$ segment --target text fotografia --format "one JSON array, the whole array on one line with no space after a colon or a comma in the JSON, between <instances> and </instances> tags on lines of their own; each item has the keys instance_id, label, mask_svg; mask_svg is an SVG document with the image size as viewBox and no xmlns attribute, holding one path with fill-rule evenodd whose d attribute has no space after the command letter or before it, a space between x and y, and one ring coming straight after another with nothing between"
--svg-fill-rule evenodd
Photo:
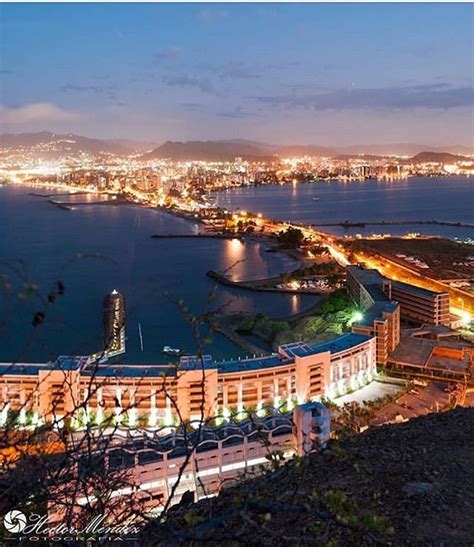
<instances>
[{"instance_id":1,"label":"text fotografia","mask_svg":"<svg viewBox=\"0 0 474 547\"><path fill-rule=\"evenodd\" d=\"M50 525L47 515L31 514L28 518L20 511L16 510L8 513L4 516L4 528L19 540L24 539L31 541L74 541L90 539L104 539L118 541L134 538L141 532L140 528L131 524L109 525L103 525L106 518L103 514L95 517L83 528L76 528L62 523L55 525Z\"/></svg>"}]
</instances>

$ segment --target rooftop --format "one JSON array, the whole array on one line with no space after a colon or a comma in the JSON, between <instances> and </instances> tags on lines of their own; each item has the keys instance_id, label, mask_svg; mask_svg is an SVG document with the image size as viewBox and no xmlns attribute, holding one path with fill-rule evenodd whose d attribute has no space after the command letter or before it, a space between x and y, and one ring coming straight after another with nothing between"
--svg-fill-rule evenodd
<instances>
[{"instance_id":1,"label":"rooftop","mask_svg":"<svg viewBox=\"0 0 474 547\"><path fill-rule=\"evenodd\" d=\"M55 369L66 370L75 370L79 369L81 370L90 363L90 356L65 356L63 355L58 357L54 363L51 368Z\"/></svg>"},{"instance_id":2,"label":"rooftop","mask_svg":"<svg viewBox=\"0 0 474 547\"><path fill-rule=\"evenodd\" d=\"M373 300L374 304L364 311L363 318L354 324L366 326L371 326L375 320L382 318L384 313L392 313L398 308L398 304L395 300L390 300L383 290L383 283L393 283L392 281L385 278L376 269L366 269L360 266L347 266L348 271L357 279L360 284L362 284Z\"/></svg>"},{"instance_id":3,"label":"rooftop","mask_svg":"<svg viewBox=\"0 0 474 547\"><path fill-rule=\"evenodd\" d=\"M327 352L336 353L344 351L368 341L371 337L355 333L348 333L326 342L317 344L307 344L303 342L298 342L284 345L279 348L280 353L267 356L239 359L215 361L210 355L199 356L184 356L180 358L179 367L171 365L115 364L98 364L90 366L90 358L86 356L78 357L61 356L53 363L30 364L26 363L11 364L7 363L0 364L0 375L7 374L37 375L41 371L68 370L79 370L85 375L103 377L144 377L175 376L177 369L184 371L190 370L215 369L223 373L242 372L287 365L292 363L295 357L302 357Z\"/></svg>"},{"instance_id":4,"label":"rooftop","mask_svg":"<svg viewBox=\"0 0 474 547\"><path fill-rule=\"evenodd\" d=\"M383 318L383 312L393 313L399 305L397 302L387 300L386 302L377 302L372 306L365 311L361 320L354 322L357 324L367 326L371 326L375 320Z\"/></svg>"},{"instance_id":5,"label":"rooftop","mask_svg":"<svg viewBox=\"0 0 474 547\"><path fill-rule=\"evenodd\" d=\"M469 345L467 343L445 340L442 341L411 336L406 334L401 334L400 343L395 350L390 355L390 361L394 362L405 363L426 367L440 369L463 371L468 370L470 363Z\"/></svg>"},{"instance_id":6,"label":"rooftop","mask_svg":"<svg viewBox=\"0 0 474 547\"><path fill-rule=\"evenodd\" d=\"M135 365L102 365L93 370L88 370L84 371L84 374L92 376L93 375L99 377L138 377L136 378L146 377L175 376L176 369L173 367L158 365L143 365L139 366Z\"/></svg>"},{"instance_id":7,"label":"rooftop","mask_svg":"<svg viewBox=\"0 0 474 547\"><path fill-rule=\"evenodd\" d=\"M370 285L380 285L385 278L375 269L365 269L364 267L355 265L348 265L347 268L351 275L357 279L363 286Z\"/></svg>"},{"instance_id":8,"label":"rooftop","mask_svg":"<svg viewBox=\"0 0 474 547\"><path fill-rule=\"evenodd\" d=\"M37 375L40 370L48 370L52 365L45 363L0 363L0 375L6 375L4 374L13 375Z\"/></svg>"},{"instance_id":9,"label":"rooftop","mask_svg":"<svg viewBox=\"0 0 474 547\"><path fill-rule=\"evenodd\" d=\"M262 357L258 357L247 359L214 362L219 371L224 373L241 372L279 366L291 363L291 359L285 359L277 354L271 354L273 355Z\"/></svg>"},{"instance_id":10,"label":"rooftop","mask_svg":"<svg viewBox=\"0 0 474 547\"><path fill-rule=\"evenodd\" d=\"M371 339L372 337L356 333L348 333L329 341L311 346L314 353L320 353L328 351L332 353L336 353L344 351L357 346Z\"/></svg>"},{"instance_id":11,"label":"rooftop","mask_svg":"<svg viewBox=\"0 0 474 547\"><path fill-rule=\"evenodd\" d=\"M433 297L439 294L449 294L447 293L441 293L422 288L417 286L402 282L398 281L391 281L392 288L396 288L407 291L412 293L416 293L420 295L425 296Z\"/></svg>"},{"instance_id":12,"label":"rooftop","mask_svg":"<svg viewBox=\"0 0 474 547\"><path fill-rule=\"evenodd\" d=\"M211 355L204 355L201 357L194 355L187 356L181 356L179 363L179 368L182 370L193 370L212 369L216 367Z\"/></svg>"}]
</instances>

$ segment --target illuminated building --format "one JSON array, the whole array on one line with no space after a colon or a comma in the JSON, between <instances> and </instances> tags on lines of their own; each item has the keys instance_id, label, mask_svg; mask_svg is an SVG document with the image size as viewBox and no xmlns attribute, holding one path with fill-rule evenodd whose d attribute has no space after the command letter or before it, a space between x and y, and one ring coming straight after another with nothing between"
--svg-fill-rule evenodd
<instances>
[{"instance_id":1,"label":"illuminated building","mask_svg":"<svg viewBox=\"0 0 474 547\"><path fill-rule=\"evenodd\" d=\"M377 336L377 363L386 364L389 353L395 350L400 340L400 318L409 322L418 324L449 325L450 321L449 308L449 294L436 292L404 283L384 278L377 270L364 268L360 266L347 266L347 288L352 300L364 310L363 319L354 323L352 327L353 332Z\"/></svg>"},{"instance_id":2,"label":"illuminated building","mask_svg":"<svg viewBox=\"0 0 474 547\"><path fill-rule=\"evenodd\" d=\"M377 363L382 365L386 364L390 352L396 348L400 339L400 307L398 303L390 299L386 292L388 281L380 275L377 270L369 270L359 266L347 266L347 289L352 299L363 311L361 318L357 318L352 325L352 331L369 336L375 336L376 342Z\"/></svg>"},{"instance_id":3,"label":"illuminated building","mask_svg":"<svg viewBox=\"0 0 474 547\"><path fill-rule=\"evenodd\" d=\"M426 323L436 325L450 325L450 301L448 292L439 293L405 283L395 281L391 281L389 290L392 298L400 304L401 317L405 319L414 321L418 323Z\"/></svg>"},{"instance_id":4,"label":"illuminated building","mask_svg":"<svg viewBox=\"0 0 474 547\"><path fill-rule=\"evenodd\" d=\"M149 432L128 436L119 429L110 438L101 436L102 447L79 459L75 470L82 478L77 494L75 511L79 512L81 506L95 504L94 490L87 478L91 471L91 456L94 462L94 473L99 469L112 477L115 471L127 476L121 487L111 491L110 496L129 504L128 497L138 492L134 502L138 512L159 514L173 493L172 505L178 503L186 491L192 493L194 501L218 494L225 483L237 479L244 472L258 473L271 465L269 455L277 450L286 459L294 455L304 456L324 446L330 436L330 413L323 404L316 402L297 406L293 412L280 413L273 410L265 417L254 416L239 421L233 420L217 427L206 424L196 431L189 431L185 436L182 431L168 428L164 431ZM65 505L51 503L49 509L50 519L55 522L64 520ZM67 482L63 487L63 495L69 499L69 486Z\"/></svg>"},{"instance_id":5,"label":"illuminated building","mask_svg":"<svg viewBox=\"0 0 474 547\"><path fill-rule=\"evenodd\" d=\"M121 354L125 352L125 305L123 295L114 289L111 293L105 296L103 304L103 336L104 350L107 357L112 357Z\"/></svg>"},{"instance_id":6,"label":"illuminated building","mask_svg":"<svg viewBox=\"0 0 474 547\"><path fill-rule=\"evenodd\" d=\"M175 404L184 420L194 420L203 417L224 416L250 408L261 408L266 405L291 408L298 404L325 396L332 398L356 389L371 381L376 372L375 351L375 338L355 333L349 333L324 343L311 345L300 342L281 346L278 353L266 357L227 361L215 361L210 357L182 357L179 365L107 365L95 362L89 357L59 357L54 364L0 364L0 390L4 424L9 411L17 412L23 410L36 418L61 420L67 414L79 425L83 422L101 423L107 420L134 425L139 421L146 426L171 425L175 419ZM81 404L83 409L75 411Z\"/></svg>"}]
</instances>

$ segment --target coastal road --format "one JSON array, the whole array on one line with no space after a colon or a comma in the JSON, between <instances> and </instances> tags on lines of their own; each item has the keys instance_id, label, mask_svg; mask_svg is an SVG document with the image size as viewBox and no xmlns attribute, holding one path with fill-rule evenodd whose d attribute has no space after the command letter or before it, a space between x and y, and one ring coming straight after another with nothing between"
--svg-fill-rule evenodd
<instances>
[{"instance_id":1,"label":"coastal road","mask_svg":"<svg viewBox=\"0 0 474 547\"><path fill-rule=\"evenodd\" d=\"M366 263L368 267L377 269L382 275L400 281L408 283L430 290L438 292L448 292L450 299L450 312L468 320L474 315L474 296L462 290L450 286L438 280L432 279L422 274L409 269L385 257L369 257L363 254L357 254L356 257L358 261Z\"/></svg>"},{"instance_id":2,"label":"coastal road","mask_svg":"<svg viewBox=\"0 0 474 547\"><path fill-rule=\"evenodd\" d=\"M454 288L439 280L432 279L422 274L401 265L385 257L369 257L360 253L355 255L355 262L365 262L368 267L377 269L384 276L437 292L447 292L450 297L450 312L462 318L467 322L471 321L474 315L474 295L460 289ZM346 252L337 244L338 238L312 228L295 224L283 223L273 223L267 221L266 224L275 231L280 231L290 226L301 230L306 238L320 243L325 246L337 263L343 267L350 265Z\"/></svg>"}]
</instances>

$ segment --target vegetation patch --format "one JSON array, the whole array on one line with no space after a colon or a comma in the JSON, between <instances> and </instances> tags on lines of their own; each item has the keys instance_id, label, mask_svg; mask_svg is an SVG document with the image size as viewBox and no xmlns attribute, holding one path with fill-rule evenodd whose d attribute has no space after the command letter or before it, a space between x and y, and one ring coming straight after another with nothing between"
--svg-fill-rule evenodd
<instances>
[{"instance_id":1,"label":"vegetation patch","mask_svg":"<svg viewBox=\"0 0 474 547\"><path fill-rule=\"evenodd\" d=\"M337 290L320 303L319 310L320 314L304 318L293 322L273 320L267 316L261 313L254 316L247 316L241 319L236 328L237 332L244 334L250 334L262 340L276 350L280 345L301 340L308 343L314 343L323 342L342 334L349 329L354 316L357 311L344 290Z\"/></svg>"}]
</instances>

